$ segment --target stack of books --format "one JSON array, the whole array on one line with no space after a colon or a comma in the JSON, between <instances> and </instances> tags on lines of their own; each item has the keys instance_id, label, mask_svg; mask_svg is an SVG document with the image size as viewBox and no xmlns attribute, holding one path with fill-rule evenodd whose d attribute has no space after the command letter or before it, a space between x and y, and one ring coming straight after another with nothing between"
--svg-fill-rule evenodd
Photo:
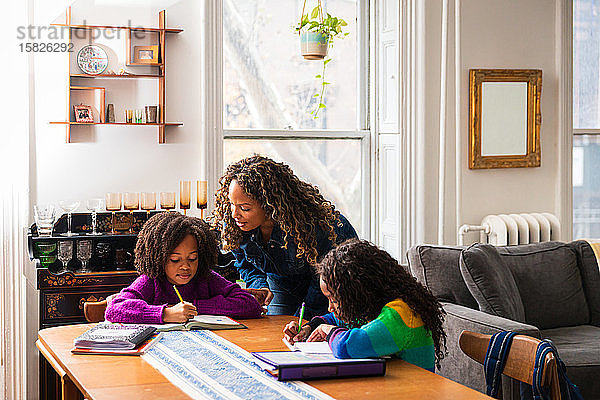
<instances>
[{"instance_id":1,"label":"stack of books","mask_svg":"<svg viewBox=\"0 0 600 400\"><path fill-rule=\"evenodd\" d=\"M148 325L124 324L117 324L106 322L97 325L85 332L74 340L74 348L70 351L75 354L123 355L141 355L157 342L160 337L161 333L156 333L156 328Z\"/></svg>"}]
</instances>

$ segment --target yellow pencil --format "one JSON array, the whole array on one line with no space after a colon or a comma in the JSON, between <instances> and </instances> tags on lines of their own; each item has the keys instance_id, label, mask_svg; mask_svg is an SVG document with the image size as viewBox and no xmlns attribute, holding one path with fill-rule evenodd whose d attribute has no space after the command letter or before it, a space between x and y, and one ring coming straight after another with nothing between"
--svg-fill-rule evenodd
<instances>
[{"instance_id":1,"label":"yellow pencil","mask_svg":"<svg viewBox=\"0 0 600 400\"><path fill-rule=\"evenodd\" d=\"M181 302L183 303L184 301L177 288L176 289L176 285L173 285L174 290L176 293Z\"/></svg>"}]
</instances>

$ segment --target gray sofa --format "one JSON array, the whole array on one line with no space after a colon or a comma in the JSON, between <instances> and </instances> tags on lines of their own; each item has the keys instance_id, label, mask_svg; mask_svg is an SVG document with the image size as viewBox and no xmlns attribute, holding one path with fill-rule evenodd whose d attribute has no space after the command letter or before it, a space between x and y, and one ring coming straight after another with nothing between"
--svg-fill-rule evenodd
<instances>
[{"instance_id":1,"label":"gray sofa","mask_svg":"<svg viewBox=\"0 0 600 400\"><path fill-rule=\"evenodd\" d=\"M579 386L585 399L600 399L600 272L592 249L586 241L575 241L570 243L548 242L526 245L498 247L479 244L467 247L424 245L415 246L408 251L409 271L421 282L427 286L442 303L446 312L445 329L447 336L448 355L441 363L439 374L485 393L483 367L463 354L458 345L458 338L463 329L490 334L506 329L540 338L549 338L556 344L571 380ZM511 379L503 377L503 399L519 399L519 384Z\"/></svg>"}]
</instances>

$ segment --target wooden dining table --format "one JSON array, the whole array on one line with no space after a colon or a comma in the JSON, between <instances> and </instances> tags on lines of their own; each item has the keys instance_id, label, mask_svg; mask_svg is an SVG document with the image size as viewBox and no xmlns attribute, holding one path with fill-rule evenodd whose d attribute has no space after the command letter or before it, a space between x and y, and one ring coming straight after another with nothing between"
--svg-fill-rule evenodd
<instances>
[{"instance_id":1,"label":"wooden dining table","mask_svg":"<svg viewBox=\"0 0 600 400\"><path fill-rule=\"evenodd\" d=\"M57 373L60 382L59 389L64 400L78 399L82 393L89 400L138 399L150 400L161 399L189 399L189 397L142 358L136 356L76 355L71 353L73 339L89 329L94 324L79 324L40 329L36 344L42 356L46 358ZM491 399L486 395L438 375L401 360L388 360L385 376L335 379L311 380L306 382L321 391L337 399L424 399L428 400L445 399ZM214 331L220 336L248 351L287 350L281 339L283 327L294 317L284 316L265 316L259 319L241 321L249 329L222 330Z\"/></svg>"}]
</instances>

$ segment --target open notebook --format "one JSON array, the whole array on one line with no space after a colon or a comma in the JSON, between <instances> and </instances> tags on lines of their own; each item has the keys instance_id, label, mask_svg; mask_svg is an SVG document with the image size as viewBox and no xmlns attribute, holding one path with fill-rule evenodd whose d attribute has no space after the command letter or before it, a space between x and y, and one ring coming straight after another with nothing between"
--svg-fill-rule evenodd
<instances>
[{"instance_id":1,"label":"open notebook","mask_svg":"<svg viewBox=\"0 0 600 400\"><path fill-rule=\"evenodd\" d=\"M287 347L292 351L299 351L303 353L310 354L332 354L332 351L327 341L313 342L296 342L292 344L284 338L282 340Z\"/></svg>"},{"instance_id":2,"label":"open notebook","mask_svg":"<svg viewBox=\"0 0 600 400\"><path fill-rule=\"evenodd\" d=\"M171 323L156 325L150 325L157 329L157 331L161 332L181 330L206 329L212 330L235 329L239 329L246 328L246 326L226 316L212 315L197 315L192 319L185 323Z\"/></svg>"}]
</instances>

